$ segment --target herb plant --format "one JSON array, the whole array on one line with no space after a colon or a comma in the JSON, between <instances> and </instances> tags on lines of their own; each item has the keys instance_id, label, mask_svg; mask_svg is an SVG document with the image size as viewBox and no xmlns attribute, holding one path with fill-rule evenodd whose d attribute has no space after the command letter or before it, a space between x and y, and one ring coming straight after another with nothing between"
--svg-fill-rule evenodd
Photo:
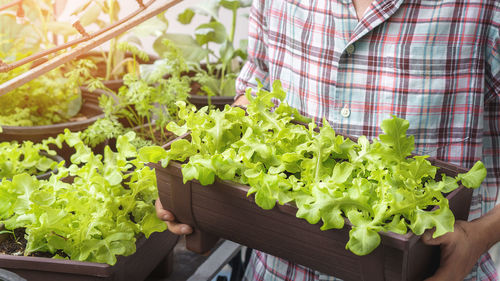
<instances>
[{"instance_id":1,"label":"herb plant","mask_svg":"<svg viewBox=\"0 0 500 281\"><path fill-rule=\"evenodd\" d=\"M435 228L434 237L453 231L454 217L443 194L450 192L459 187L458 181L468 188L478 187L486 176L486 169L479 160L467 174L459 174L455 179L442 174L440 180L435 179L438 169L427 160L427 156L411 156L414 146L414 137L405 135L409 125L408 121L395 117L383 121L381 127L383 134L371 142L363 135L356 142L337 134L324 119L322 128L317 129L314 121L305 126L291 121L295 119L306 120L283 101L286 95L278 81L275 81L272 93L259 89L255 98L247 91L247 97L250 101L246 111L240 108L227 105L223 111L215 110L207 112L206 108L194 112L180 102L182 125L171 123L166 127L178 135L190 132L191 141L180 139L172 143L168 152L159 147L142 148L140 155L151 162L161 161L164 167L172 160L183 162L182 171L184 182L195 179L203 185L212 184L216 178L234 181L251 186L247 195L255 194L255 203L264 209L271 209L277 204L294 203L298 209L296 215L312 224L322 221L322 230L343 228L346 217L352 225L346 248L358 255L365 255L373 251L380 243L380 230L404 234L409 230L420 236L426 229ZM273 99L282 100L276 109Z\"/></svg>"},{"instance_id":2,"label":"herb plant","mask_svg":"<svg viewBox=\"0 0 500 281\"><path fill-rule=\"evenodd\" d=\"M99 120L84 131L84 139L93 146L107 139L115 138L127 131L135 131L139 137L133 142L139 146L155 143L160 145L166 143L169 137L165 129L166 125L172 121L178 121L176 101L187 101L190 89L190 83L189 78L181 74L188 69L185 62L179 54L180 50L167 41L165 41L166 48L161 60L156 61L150 65L141 65L140 75L136 73L129 73L124 76L124 85L116 94L102 95L100 99L100 105L105 113L105 118Z\"/></svg>"},{"instance_id":3,"label":"herb plant","mask_svg":"<svg viewBox=\"0 0 500 281\"><path fill-rule=\"evenodd\" d=\"M155 172L137 159L137 150L130 143L135 136L131 132L117 139L117 153L106 147L103 155L94 155L90 148L83 143L78 133L72 133L67 130L56 138L48 141L60 146L64 142L77 151L71 158L72 164L68 167L59 167L59 172L53 175L47 180L39 180L25 173L15 175L11 181L1 181L0 186L0 221L8 232L20 228L25 228L27 244L24 255L29 255L35 252L50 252L57 258L68 258L72 260L106 263L112 265L116 263L116 255L130 255L136 251L136 239L142 234L147 238L154 232L160 232L166 229L165 224L156 217L153 203L157 196Z\"/></svg>"}]
</instances>

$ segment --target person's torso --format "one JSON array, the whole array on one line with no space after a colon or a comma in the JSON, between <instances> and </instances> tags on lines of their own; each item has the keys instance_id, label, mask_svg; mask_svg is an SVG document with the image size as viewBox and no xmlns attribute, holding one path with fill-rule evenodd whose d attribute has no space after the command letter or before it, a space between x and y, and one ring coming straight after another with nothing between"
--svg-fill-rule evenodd
<instances>
[{"instance_id":1,"label":"person's torso","mask_svg":"<svg viewBox=\"0 0 500 281\"><path fill-rule=\"evenodd\" d=\"M415 153L428 155L469 168L478 160L483 160L490 172L496 173L486 184L492 188L484 195L477 194L472 210L477 215L491 208L495 202L500 174L500 163L495 153L500 151L499 114L500 100L495 92L485 83L487 74L485 56L493 13L496 9L494 0L381 0L373 3L359 22L351 0L330 1L326 0L266 0L265 28L270 81L280 80L287 91L287 102L305 114L321 120L324 116L337 131L356 136L365 135L371 138L379 136L381 121L395 115L410 121L409 134L415 135L416 149Z\"/></svg>"}]
</instances>

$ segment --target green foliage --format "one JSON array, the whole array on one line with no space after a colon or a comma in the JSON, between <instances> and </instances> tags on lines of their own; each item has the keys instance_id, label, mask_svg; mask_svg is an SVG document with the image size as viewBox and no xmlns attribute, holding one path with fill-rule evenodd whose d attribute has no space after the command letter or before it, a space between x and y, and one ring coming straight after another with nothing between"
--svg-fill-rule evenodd
<instances>
[{"instance_id":1,"label":"green foliage","mask_svg":"<svg viewBox=\"0 0 500 281\"><path fill-rule=\"evenodd\" d=\"M70 35L78 34L71 24L58 22L59 11L54 8L54 1L50 0L24 0L21 4L22 9L18 9L19 5L15 5L8 9L0 12L0 35L8 39L7 44L0 44L0 52L6 52L14 46L16 46L16 51L20 53L34 53L54 46L53 37L61 35L66 41ZM1 0L0 5L14 2L9 0Z\"/></svg>"},{"instance_id":2,"label":"green foliage","mask_svg":"<svg viewBox=\"0 0 500 281\"><path fill-rule=\"evenodd\" d=\"M103 87L101 82L93 78L90 74L90 70L96 67L90 60L80 60L53 70L44 75L32 80L25 84L0 97L0 125L13 126L35 126L55 124L68 121L73 117L78 114L82 105L82 99L79 86L85 83L92 83L96 87ZM0 83L7 81L28 70L30 66L26 65L5 73L0 73ZM0 58L10 57L6 54L0 54Z\"/></svg>"},{"instance_id":3,"label":"green foliage","mask_svg":"<svg viewBox=\"0 0 500 281\"><path fill-rule=\"evenodd\" d=\"M100 118L86 129L82 132L82 139L88 146L94 147L110 139L115 139L122 135L127 131L120 122L114 118Z\"/></svg>"},{"instance_id":4,"label":"green foliage","mask_svg":"<svg viewBox=\"0 0 500 281\"><path fill-rule=\"evenodd\" d=\"M237 21L238 10L249 6L250 4L245 1L235 0L213 0L200 2L196 7L188 8L179 15L177 19L181 24L189 24L197 14L209 17L209 21L205 23L200 24L196 27L193 35L173 33L168 33L165 28L155 41L153 46L156 52L161 56L165 50L165 45L161 44L165 40L169 40L182 50L182 54L188 63L190 71L194 73L192 80L201 85L201 90L198 94L213 96L233 96L235 93L235 81L241 68L242 62L247 58L246 45L243 41L238 49L234 47L234 39ZM232 14L232 21L227 30L225 24L222 24L218 15L221 8L230 10Z\"/></svg>"},{"instance_id":5,"label":"green foliage","mask_svg":"<svg viewBox=\"0 0 500 281\"><path fill-rule=\"evenodd\" d=\"M120 41L124 35L120 34L109 41L109 45L107 52L103 52L98 56L89 57L96 62L104 61L105 65L105 74L101 78L105 80L120 79L126 74L136 72L137 68L136 57L138 55L147 61L149 56L140 51L138 47L131 44L132 39L126 40L130 42ZM81 1L80 5L71 10L71 14L79 19L82 26L89 30L94 30L101 29L116 23L119 19L119 14L121 9L120 5L120 1L96 0L89 0L87 1ZM125 56L130 50L132 57Z\"/></svg>"},{"instance_id":6,"label":"green foliage","mask_svg":"<svg viewBox=\"0 0 500 281\"><path fill-rule=\"evenodd\" d=\"M213 110L208 112L206 107L198 111L191 111L180 105L180 117L183 121L182 125L170 123L167 127L178 135L190 131L191 142L184 139L173 142L169 151L162 151L159 147L140 150L140 158L154 162L162 161L164 167L172 160L189 161L181 166L184 181L196 179L203 185L211 184L217 178L239 182L250 186L248 194L255 194L255 203L264 209L272 209L276 203L283 204L291 201L299 208L296 215L312 224L322 222L322 230L344 227L344 217L353 225L346 248L358 255L366 255L375 249L380 243L379 231L390 231L403 234L410 230L419 236L427 229L436 228L434 238L454 229L454 217L442 192L450 192L458 187L458 180L468 187L478 187L486 176L484 165L479 161L467 174L460 174L455 178L443 176L442 182L434 180L439 168L431 165L426 156L411 156L414 146L414 137L405 135L409 125L408 121L395 117L382 122L384 134L370 142L366 137L361 136L356 143L335 133L326 120L320 130L315 130L316 124L310 123L307 127L291 121L295 119L305 119L283 101L276 109L273 99L284 100L285 94L278 82L274 82L272 93L259 89L255 97L247 91L247 97L250 101L246 113L242 108L226 106L223 111Z\"/></svg>"},{"instance_id":7,"label":"green foliage","mask_svg":"<svg viewBox=\"0 0 500 281\"><path fill-rule=\"evenodd\" d=\"M27 173L31 175L38 175L42 173L55 168L58 164L58 163L45 155L56 154L45 144L40 144L42 143L34 144L30 141L26 141L20 144L13 142L0 142L0 181L3 179L9 179L18 174L23 173Z\"/></svg>"},{"instance_id":8,"label":"green foliage","mask_svg":"<svg viewBox=\"0 0 500 281\"><path fill-rule=\"evenodd\" d=\"M116 255L129 255L135 252L136 238L143 234L147 238L154 232L160 232L166 229L165 224L156 217L153 203L157 196L156 179L155 172L137 159L136 148L129 143L136 137L132 132L117 138L117 152L113 152L109 147L105 148L104 155L94 155L88 146L83 143L78 133L66 132L46 142L60 145L64 142L77 150L71 158L72 164L68 167L60 166L58 174L54 174L47 180L39 180L25 173L15 175L11 181L1 181L0 186L0 221L8 231L25 227L27 243L24 255L38 251L54 253L61 250L73 260L107 263L111 265L116 264Z\"/></svg>"},{"instance_id":9,"label":"green foliage","mask_svg":"<svg viewBox=\"0 0 500 281\"><path fill-rule=\"evenodd\" d=\"M97 67L91 61L85 60L78 60L55 69L19 87L0 97L0 125L13 126L34 126L47 125L69 121L73 117L79 112L82 104L82 98L79 86L84 83L91 83L94 88L103 87L102 83L91 76L90 71ZM21 52L23 48L23 42L1 36L0 37L0 59L7 63L22 59L30 54ZM7 72L0 73L0 84L10 80L25 72L31 68L31 64L27 64Z\"/></svg>"},{"instance_id":10,"label":"green foliage","mask_svg":"<svg viewBox=\"0 0 500 281\"><path fill-rule=\"evenodd\" d=\"M141 141L133 142L140 147L151 143L163 144L172 136L165 133L165 126L172 121L179 121L177 116L178 108L175 103L179 101L187 101L190 89L190 82L188 77L181 74L187 70L187 66L182 57L178 55L179 50L169 42L165 42L167 48L164 54L165 59L158 60L150 65L141 65L141 77L130 73L124 76L124 86L120 88L118 92L100 96L99 103L105 114L105 118L98 121L84 131L84 140L93 147L107 139L114 138L132 130L136 131ZM121 124L118 120L122 120L126 125Z\"/></svg>"}]
</instances>

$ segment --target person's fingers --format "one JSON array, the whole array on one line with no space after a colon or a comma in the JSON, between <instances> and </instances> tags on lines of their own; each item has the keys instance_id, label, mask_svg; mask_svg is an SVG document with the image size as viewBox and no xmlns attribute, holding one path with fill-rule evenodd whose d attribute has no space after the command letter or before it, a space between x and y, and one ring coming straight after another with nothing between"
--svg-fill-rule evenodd
<instances>
[{"instance_id":1,"label":"person's fingers","mask_svg":"<svg viewBox=\"0 0 500 281\"><path fill-rule=\"evenodd\" d=\"M249 103L249 102L245 95L242 95L236 99L232 105L233 106L239 106L246 107Z\"/></svg>"},{"instance_id":2,"label":"person's fingers","mask_svg":"<svg viewBox=\"0 0 500 281\"><path fill-rule=\"evenodd\" d=\"M164 209L159 199L155 202L156 213L158 218L164 221L174 221L175 219L174 215L170 212Z\"/></svg>"},{"instance_id":3,"label":"person's fingers","mask_svg":"<svg viewBox=\"0 0 500 281\"><path fill-rule=\"evenodd\" d=\"M440 265L439 267L432 277L425 279L425 281L440 281L444 280L449 281L462 281L470 270L477 259L475 256L471 258L466 255L474 255L470 250L469 245L467 245L465 231L461 222L457 222L454 227L454 231L435 238L431 238L435 230L427 230L422 236L422 241L428 245L439 245L441 250Z\"/></svg>"},{"instance_id":4,"label":"person's fingers","mask_svg":"<svg viewBox=\"0 0 500 281\"><path fill-rule=\"evenodd\" d=\"M453 233L454 232L450 232L435 238L432 237L434 230L426 230L422 236L421 238L424 244L431 245L435 245L448 244L451 239L452 239Z\"/></svg>"},{"instance_id":5,"label":"person's fingers","mask_svg":"<svg viewBox=\"0 0 500 281\"><path fill-rule=\"evenodd\" d=\"M167 221L167 227L169 231L175 234L180 235L187 235L192 233L193 232L192 228L188 225L187 224L183 224L171 221Z\"/></svg>"},{"instance_id":6,"label":"person's fingers","mask_svg":"<svg viewBox=\"0 0 500 281\"><path fill-rule=\"evenodd\" d=\"M175 216L169 211L164 209L159 199L155 201L155 205L157 217L166 222L168 230L173 233L177 235L187 235L192 233L193 231L192 227L186 224L179 223L175 221Z\"/></svg>"},{"instance_id":7,"label":"person's fingers","mask_svg":"<svg viewBox=\"0 0 500 281\"><path fill-rule=\"evenodd\" d=\"M461 278L458 276L463 275L464 276L468 274L465 271L464 273L462 268L457 268L457 263L451 255L453 255L453 249L450 249L451 246L441 246L441 259L439 267L432 277L424 280L427 281L441 281L445 280L450 281L459 281L463 280L463 277Z\"/></svg>"}]
</instances>

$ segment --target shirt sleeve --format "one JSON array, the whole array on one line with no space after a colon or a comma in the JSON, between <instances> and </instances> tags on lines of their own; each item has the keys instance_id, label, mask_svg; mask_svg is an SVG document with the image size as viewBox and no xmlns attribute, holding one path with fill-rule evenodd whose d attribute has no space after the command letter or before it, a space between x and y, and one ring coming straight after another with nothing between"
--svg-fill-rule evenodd
<instances>
[{"instance_id":1,"label":"shirt sleeve","mask_svg":"<svg viewBox=\"0 0 500 281\"><path fill-rule=\"evenodd\" d=\"M236 99L245 93L246 89L249 88L256 89L258 84L257 79L263 84L264 89L269 90L268 60L267 47L267 23L265 19L266 2L267 0L253 0L249 15L248 49L248 58L239 75L236 80Z\"/></svg>"},{"instance_id":2,"label":"shirt sleeve","mask_svg":"<svg viewBox=\"0 0 500 281\"><path fill-rule=\"evenodd\" d=\"M492 17L492 21L489 27L487 43L486 44L486 71L487 95L486 99L497 97L500 98L500 1L494 1L493 8Z\"/></svg>"}]
</instances>

